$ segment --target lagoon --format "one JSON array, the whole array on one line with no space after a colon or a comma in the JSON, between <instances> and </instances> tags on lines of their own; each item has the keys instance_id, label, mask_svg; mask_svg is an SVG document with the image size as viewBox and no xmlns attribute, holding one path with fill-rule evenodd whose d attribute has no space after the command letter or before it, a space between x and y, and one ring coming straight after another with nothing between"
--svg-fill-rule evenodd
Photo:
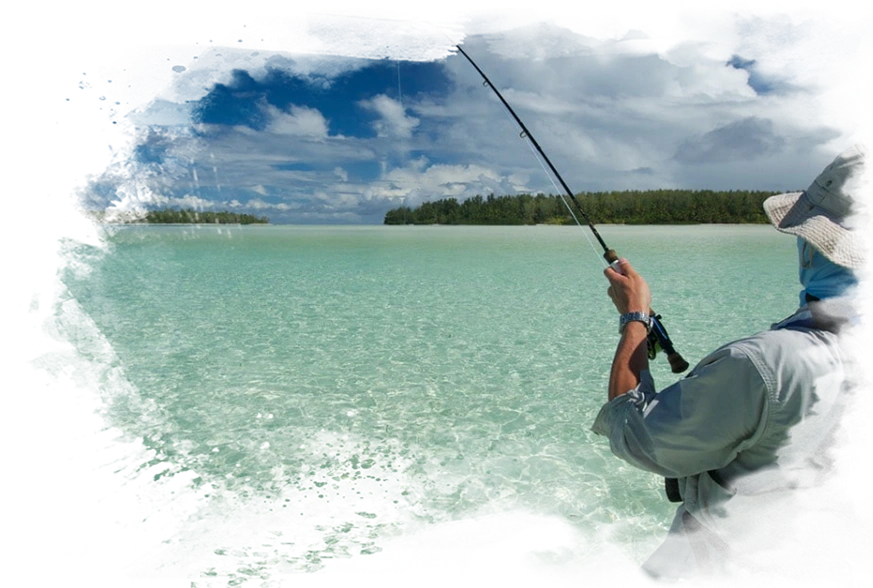
<instances>
[{"instance_id":1,"label":"lagoon","mask_svg":"<svg viewBox=\"0 0 873 588\"><path fill-rule=\"evenodd\" d=\"M281 226L107 226L104 248L80 246L63 280L84 317L75 327L93 334L71 338L101 377L102 419L144 447L148 458L128 466L150 474L156 489L174 476L191 505L190 514L140 565L140 569L186 575L197 585L270 585L289 573L329 573L431 530L488 517L497 527L526 516L543 525L552 520L593 544L608 542L633 561L642 561L660 542L673 514L658 477L634 470L611 455L606 442L589 429L605 397L609 366L617 337L617 316L607 297L602 261L579 227L533 226L491 227ZM692 364L721 343L762 329L792 313L798 301L794 238L760 225L601 226L601 236L649 280L657 309L678 350ZM555 566L587 556L564 546L546 554ZM664 386L676 379L661 356L651 366L656 382Z\"/></svg>"}]
</instances>

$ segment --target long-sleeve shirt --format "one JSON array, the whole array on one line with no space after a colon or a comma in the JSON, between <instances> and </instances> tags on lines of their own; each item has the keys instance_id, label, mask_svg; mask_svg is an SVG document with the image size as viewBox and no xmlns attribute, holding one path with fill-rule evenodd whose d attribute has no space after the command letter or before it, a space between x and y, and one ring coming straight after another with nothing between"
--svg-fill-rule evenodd
<instances>
[{"instance_id":1,"label":"long-sleeve shirt","mask_svg":"<svg viewBox=\"0 0 873 588\"><path fill-rule=\"evenodd\" d=\"M602 406L592 430L608 438L612 452L635 466L677 480L684 510L709 529L719 531L732 496L752 496L814 484L827 468L826 449L844 403L849 363L838 334L814 328L810 311L805 308L769 330L725 345L704 358L686 377L658 392L648 371L642 373L640 385Z\"/></svg>"}]
</instances>

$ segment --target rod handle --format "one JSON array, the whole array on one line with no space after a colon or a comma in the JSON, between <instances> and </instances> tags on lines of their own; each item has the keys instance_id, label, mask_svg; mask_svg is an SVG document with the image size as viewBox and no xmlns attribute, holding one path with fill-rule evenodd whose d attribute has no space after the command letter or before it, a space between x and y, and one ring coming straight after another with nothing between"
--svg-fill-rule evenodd
<instances>
[{"instance_id":1,"label":"rod handle","mask_svg":"<svg viewBox=\"0 0 873 588\"><path fill-rule=\"evenodd\" d=\"M619 265L619 258L617 254L614 249L607 249L603 255L604 259L608 262L609 266L618 273L624 275Z\"/></svg>"}]
</instances>

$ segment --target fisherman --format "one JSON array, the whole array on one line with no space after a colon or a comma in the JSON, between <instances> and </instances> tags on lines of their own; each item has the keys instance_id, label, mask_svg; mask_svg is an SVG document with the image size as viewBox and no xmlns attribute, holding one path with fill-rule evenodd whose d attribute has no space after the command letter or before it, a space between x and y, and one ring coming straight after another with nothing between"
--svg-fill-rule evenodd
<instances>
[{"instance_id":1,"label":"fisherman","mask_svg":"<svg viewBox=\"0 0 873 588\"><path fill-rule=\"evenodd\" d=\"M607 267L608 293L619 313L620 338L611 369L607 401L597 416L592 430L608 438L612 452L633 465L665 477L668 498L680 503L665 542L642 566L654 578L671 579L732 569L745 555L736 547L765 525L754 525L768 509L784 507L796 489L815 486L828 468L827 446L851 386L851 360L839 330L857 318L850 299L865 257L861 236L852 226L860 196L859 184L866 162L866 149L858 144L838 156L805 191L772 196L764 202L764 210L776 230L796 236L800 267L800 307L794 314L761 333L727 344L707 356L683 379L658 392L648 370L647 334L651 327L651 294L647 283L625 258L620 260L618 270Z\"/></svg>"}]
</instances>

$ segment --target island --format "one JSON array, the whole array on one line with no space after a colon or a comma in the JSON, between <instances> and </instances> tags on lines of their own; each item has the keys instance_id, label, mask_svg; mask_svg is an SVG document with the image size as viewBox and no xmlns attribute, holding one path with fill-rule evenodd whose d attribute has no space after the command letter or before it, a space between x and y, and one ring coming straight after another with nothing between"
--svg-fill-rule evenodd
<instances>
[{"instance_id":1,"label":"island","mask_svg":"<svg viewBox=\"0 0 873 588\"><path fill-rule=\"evenodd\" d=\"M768 222L762 204L766 198L781 192L735 190L727 191L662 189L658 190L636 191L586 192L574 195L582 209L591 221L598 224L698 224L710 223L741 224L751 223L763 224ZM480 194L459 203L456 197L425 202L414 208L403 206L389 210L383 219L386 225L459 224L502 225L571 224L575 222L561 197L540 193L535 195L527 194L496 196L492 194L484 198ZM581 223L586 222L569 198L564 197Z\"/></svg>"},{"instance_id":2,"label":"island","mask_svg":"<svg viewBox=\"0 0 873 588\"><path fill-rule=\"evenodd\" d=\"M217 212L201 212L187 208L183 210L174 210L170 208L159 210L78 210L79 214L85 222L97 225L102 224L130 223L145 224L227 224L245 225L270 223L268 217L258 217L247 214L239 214L227 211Z\"/></svg>"}]
</instances>

